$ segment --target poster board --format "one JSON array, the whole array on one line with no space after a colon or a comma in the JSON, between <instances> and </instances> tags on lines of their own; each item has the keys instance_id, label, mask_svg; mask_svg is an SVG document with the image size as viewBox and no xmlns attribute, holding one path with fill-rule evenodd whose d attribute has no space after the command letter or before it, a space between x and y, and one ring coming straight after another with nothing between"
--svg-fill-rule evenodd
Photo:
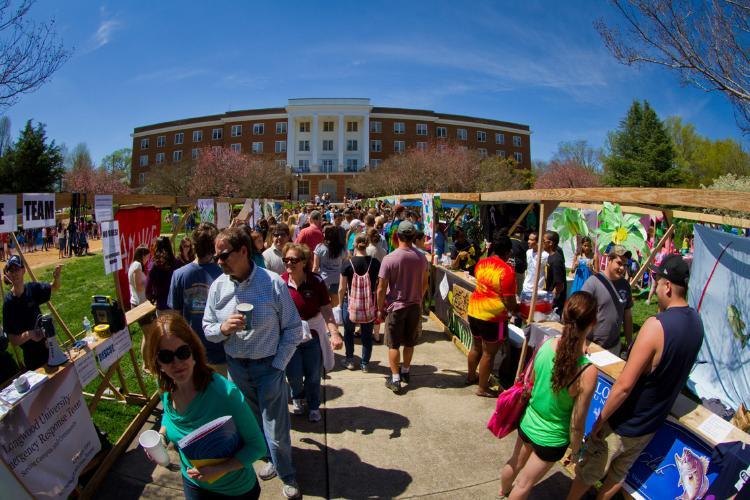
<instances>
[{"instance_id":1,"label":"poster board","mask_svg":"<svg viewBox=\"0 0 750 500\"><path fill-rule=\"evenodd\" d=\"M230 222L231 212L231 208L229 203L221 202L216 202L216 224L218 229L223 229L229 226Z\"/></svg>"},{"instance_id":2,"label":"poster board","mask_svg":"<svg viewBox=\"0 0 750 500\"><path fill-rule=\"evenodd\" d=\"M130 290L127 276L129 267L133 261L135 250L139 245L147 245L150 249L152 241L160 235L161 221L161 210L153 207L139 207L135 208L123 209L118 210L114 219L119 222L120 243L122 259L122 268L117 272L123 301L126 305L130 299Z\"/></svg>"},{"instance_id":3,"label":"poster board","mask_svg":"<svg viewBox=\"0 0 750 500\"><path fill-rule=\"evenodd\" d=\"M101 223L102 246L105 276L122 269L122 260L119 231L119 221L106 221Z\"/></svg>"},{"instance_id":4,"label":"poster board","mask_svg":"<svg viewBox=\"0 0 750 500\"><path fill-rule=\"evenodd\" d=\"M113 211L113 195L109 194L103 195L95 195L95 201L94 208L96 221L100 223L113 220L114 216Z\"/></svg>"},{"instance_id":5,"label":"poster board","mask_svg":"<svg viewBox=\"0 0 750 500\"><path fill-rule=\"evenodd\" d=\"M252 210L252 200L247 198L244 202L243 206L237 217L238 219L242 221L246 221L250 215L250 214Z\"/></svg>"},{"instance_id":6,"label":"poster board","mask_svg":"<svg viewBox=\"0 0 750 500\"><path fill-rule=\"evenodd\" d=\"M24 193L22 196L23 202L22 206L23 226L26 229L34 229L39 228L52 227L56 225L55 216L55 193Z\"/></svg>"},{"instance_id":7,"label":"poster board","mask_svg":"<svg viewBox=\"0 0 750 500\"><path fill-rule=\"evenodd\" d=\"M16 195L0 195L0 233L5 233L12 232L17 230L17 199Z\"/></svg>"},{"instance_id":8,"label":"poster board","mask_svg":"<svg viewBox=\"0 0 750 500\"><path fill-rule=\"evenodd\" d=\"M434 236L434 197L432 193L422 193L422 219L424 226L424 233L429 240L432 240Z\"/></svg>"},{"instance_id":9,"label":"poster board","mask_svg":"<svg viewBox=\"0 0 750 500\"><path fill-rule=\"evenodd\" d=\"M197 209L199 213L201 222L209 222L214 223L216 222L215 213L215 207L213 199L197 199Z\"/></svg>"}]
</instances>

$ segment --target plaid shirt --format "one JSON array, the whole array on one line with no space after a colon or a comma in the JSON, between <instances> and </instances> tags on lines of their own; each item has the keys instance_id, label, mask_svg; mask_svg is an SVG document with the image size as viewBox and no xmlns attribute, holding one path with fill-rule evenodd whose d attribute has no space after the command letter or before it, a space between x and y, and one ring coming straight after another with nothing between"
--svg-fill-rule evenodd
<instances>
[{"instance_id":1,"label":"plaid shirt","mask_svg":"<svg viewBox=\"0 0 750 500\"><path fill-rule=\"evenodd\" d=\"M289 293L286 283L276 274L255 266L250 275L244 282L239 282L224 274L216 279L211 285L208 294L203 323L204 332L207 340L219 343L223 342L226 354L234 358L259 359L274 356L272 366L283 371L302 339L301 319ZM249 303L253 305L252 316L252 329L225 336L220 330L221 323L236 312L237 303Z\"/></svg>"}]
</instances>

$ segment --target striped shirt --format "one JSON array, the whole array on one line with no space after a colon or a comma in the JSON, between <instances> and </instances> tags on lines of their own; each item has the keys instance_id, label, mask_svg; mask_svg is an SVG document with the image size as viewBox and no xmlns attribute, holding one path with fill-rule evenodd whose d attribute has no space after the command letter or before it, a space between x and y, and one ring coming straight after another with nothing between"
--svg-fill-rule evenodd
<instances>
[{"instance_id":1,"label":"striped shirt","mask_svg":"<svg viewBox=\"0 0 750 500\"><path fill-rule=\"evenodd\" d=\"M283 371L302 339L302 329L300 316L290 295L286 284L277 274L255 266L248 277L244 282L238 282L225 273L212 283L208 293L203 323L206 339L212 342L223 343L226 354L234 358L259 359L274 356L272 366ZM220 326L230 315L235 313L237 303L248 303L253 305L251 324L250 330L242 330L228 336L221 333Z\"/></svg>"}]
</instances>

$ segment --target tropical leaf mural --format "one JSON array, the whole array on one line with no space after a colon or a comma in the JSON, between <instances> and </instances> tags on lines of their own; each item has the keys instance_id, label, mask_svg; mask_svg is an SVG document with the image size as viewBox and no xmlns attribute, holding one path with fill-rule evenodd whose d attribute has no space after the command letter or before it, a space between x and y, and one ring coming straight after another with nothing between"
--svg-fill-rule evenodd
<instances>
[{"instance_id":1,"label":"tropical leaf mural","mask_svg":"<svg viewBox=\"0 0 750 500\"><path fill-rule=\"evenodd\" d=\"M632 251L634 256L637 252L646 253L648 248L646 242L647 235L638 215L632 214L623 215L621 208L618 204L613 204L605 201L599 215L599 226L596 231L598 249L600 253L605 253L610 243L623 246Z\"/></svg>"},{"instance_id":2,"label":"tropical leaf mural","mask_svg":"<svg viewBox=\"0 0 750 500\"><path fill-rule=\"evenodd\" d=\"M589 236L589 229L585 218L580 210L569 208L555 210L551 215L552 227L559 235L561 241L566 241L570 239L574 239L578 236Z\"/></svg>"}]
</instances>

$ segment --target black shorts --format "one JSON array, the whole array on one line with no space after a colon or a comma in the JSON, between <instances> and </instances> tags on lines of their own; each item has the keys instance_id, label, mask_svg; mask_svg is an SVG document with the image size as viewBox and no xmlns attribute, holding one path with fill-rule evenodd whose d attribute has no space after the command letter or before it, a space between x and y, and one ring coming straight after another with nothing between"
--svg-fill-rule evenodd
<instances>
[{"instance_id":1,"label":"black shorts","mask_svg":"<svg viewBox=\"0 0 750 500\"><path fill-rule=\"evenodd\" d=\"M385 343L389 348L410 347L415 347L421 328L421 304L413 304L404 308L389 312L385 320Z\"/></svg>"},{"instance_id":2,"label":"black shorts","mask_svg":"<svg viewBox=\"0 0 750 500\"><path fill-rule=\"evenodd\" d=\"M478 338L485 342L495 343L508 339L508 325L507 321L497 322L491 322L468 316L468 321L473 338Z\"/></svg>"},{"instance_id":3,"label":"black shorts","mask_svg":"<svg viewBox=\"0 0 750 500\"><path fill-rule=\"evenodd\" d=\"M537 456L544 461L553 463L562 459L567 451L569 444L562 446L553 447L547 446L542 446L535 443L523 432L520 426L518 428L518 434L523 442L530 445Z\"/></svg>"}]
</instances>

